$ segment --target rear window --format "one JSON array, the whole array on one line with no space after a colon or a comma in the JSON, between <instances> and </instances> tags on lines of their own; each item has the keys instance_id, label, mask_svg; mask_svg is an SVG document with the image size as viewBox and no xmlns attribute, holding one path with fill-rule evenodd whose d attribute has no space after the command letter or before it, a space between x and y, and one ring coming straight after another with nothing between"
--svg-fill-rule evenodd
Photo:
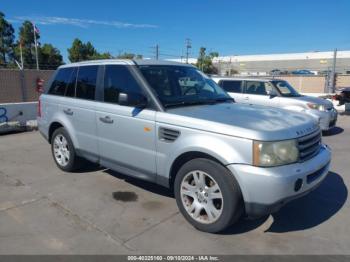
<instances>
[{"instance_id":1,"label":"rear window","mask_svg":"<svg viewBox=\"0 0 350 262\"><path fill-rule=\"evenodd\" d=\"M63 69L59 69L55 78L54 81L53 81L48 93L53 95L57 95L62 96L65 94L67 86L71 78L72 73L74 69L75 68L61 68Z\"/></svg>"},{"instance_id":2,"label":"rear window","mask_svg":"<svg viewBox=\"0 0 350 262\"><path fill-rule=\"evenodd\" d=\"M220 86L227 92L237 93L241 93L242 91L242 81L224 80L223 79L220 83Z\"/></svg>"},{"instance_id":3,"label":"rear window","mask_svg":"<svg viewBox=\"0 0 350 262\"><path fill-rule=\"evenodd\" d=\"M97 79L98 66L80 66L78 72L76 88L76 97L78 98L90 100L94 100L95 98L96 83Z\"/></svg>"}]
</instances>

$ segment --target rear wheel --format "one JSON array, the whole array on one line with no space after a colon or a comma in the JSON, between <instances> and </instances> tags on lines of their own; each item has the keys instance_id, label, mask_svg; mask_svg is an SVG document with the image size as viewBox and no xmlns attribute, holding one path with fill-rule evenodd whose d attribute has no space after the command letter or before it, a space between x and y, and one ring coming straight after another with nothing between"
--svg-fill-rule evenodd
<instances>
[{"instance_id":1,"label":"rear wheel","mask_svg":"<svg viewBox=\"0 0 350 262\"><path fill-rule=\"evenodd\" d=\"M223 166L216 162L208 159L195 159L186 163L181 167L176 176L174 187L177 204L181 212L184 216L193 226L202 231L214 233L219 232L223 230L235 222L239 218L242 213L242 198L239 186L232 174Z\"/></svg>"},{"instance_id":2,"label":"rear wheel","mask_svg":"<svg viewBox=\"0 0 350 262\"><path fill-rule=\"evenodd\" d=\"M52 136L51 143L52 154L56 164L61 170L69 172L74 171L79 168L81 163L81 159L76 155L76 152L72 142L66 130L62 127L55 130Z\"/></svg>"}]
</instances>

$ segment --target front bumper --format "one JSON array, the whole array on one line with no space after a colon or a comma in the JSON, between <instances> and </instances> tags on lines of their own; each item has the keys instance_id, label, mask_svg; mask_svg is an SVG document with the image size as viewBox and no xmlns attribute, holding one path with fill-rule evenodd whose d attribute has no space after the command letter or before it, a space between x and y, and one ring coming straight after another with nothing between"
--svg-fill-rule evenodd
<instances>
[{"instance_id":1,"label":"front bumper","mask_svg":"<svg viewBox=\"0 0 350 262\"><path fill-rule=\"evenodd\" d=\"M318 155L307 161L279 167L264 168L247 165L237 164L232 164L227 166L235 176L241 188L245 204L245 211L249 217L258 217L278 211L283 205L292 200L303 196L317 188L328 173L331 159L331 153L329 147L322 146Z\"/></svg>"},{"instance_id":2,"label":"front bumper","mask_svg":"<svg viewBox=\"0 0 350 262\"><path fill-rule=\"evenodd\" d=\"M333 108L329 111L323 111L311 110L307 113L310 115L318 119L319 119L319 124L322 131L327 131L334 127L335 127L337 119L338 114L336 110L336 109Z\"/></svg>"}]
</instances>

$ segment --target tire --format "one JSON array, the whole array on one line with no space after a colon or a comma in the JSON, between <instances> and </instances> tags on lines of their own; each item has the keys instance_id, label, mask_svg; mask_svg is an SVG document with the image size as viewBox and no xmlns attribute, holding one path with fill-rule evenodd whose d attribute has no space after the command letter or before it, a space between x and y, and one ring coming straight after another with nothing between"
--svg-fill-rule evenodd
<instances>
[{"instance_id":1,"label":"tire","mask_svg":"<svg viewBox=\"0 0 350 262\"><path fill-rule=\"evenodd\" d=\"M185 163L178 172L175 178L174 185L174 192L177 204L180 211L189 223L199 230L204 232L217 233L222 231L237 221L243 212L243 203L241 191L239 186L233 175L222 165L212 160L203 158L198 158ZM199 179L204 176L204 187L203 180Z\"/></svg>"},{"instance_id":2,"label":"tire","mask_svg":"<svg viewBox=\"0 0 350 262\"><path fill-rule=\"evenodd\" d=\"M81 165L82 160L76 155L76 152L73 144L67 131L62 127L57 129L56 129L53 134L51 140L51 149L53 158L57 166L62 170L68 172L76 171ZM55 142L56 138L57 139L62 142L61 143L62 148L57 148L59 142ZM61 158L57 157L61 154ZM68 150L68 155L67 153Z\"/></svg>"}]
</instances>

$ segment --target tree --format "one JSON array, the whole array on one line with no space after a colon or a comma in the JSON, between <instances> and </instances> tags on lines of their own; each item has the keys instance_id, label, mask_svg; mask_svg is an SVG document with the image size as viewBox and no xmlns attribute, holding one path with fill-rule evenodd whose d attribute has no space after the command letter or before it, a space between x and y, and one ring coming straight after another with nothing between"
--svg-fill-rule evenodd
<instances>
[{"instance_id":1,"label":"tree","mask_svg":"<svg viewBox=\"0 0 350 262\"><path fill-rule=\"evenodd\" d=\"M50 44L46 44L46 42L39 50L39 62L41 66L41 67L45 67L49 69L54 69L63 64L63 60L62 56L57 48Z\"/></svg>"},{"instance_id":2,"label":"tree","mask_svg":"<svg viewBox=\"0 0 350 262\"><path fill-rule=\"evenodd\" d=\"M4 13L0 12L0 64L6 64L11 60L13 59L14 55L14 48L13 50L15 36L14 35L14 29L10 23L5 19L5 17Z\"/></svg>"},{"instance_id":3,"label":"tree","mask_svg":"<svg viewBox=\"0 0 350 262\"><path fill-rule=\"evenodd\" d=\"M90 41L89 41L85 44L84 45L84 54L85 52L84 56L88 59L92 59L94 57L99 55L98 53Z\"/></svg>"},{"instance_id":4,"label":"tree","mask_svg":"<svg viewBox=\"0 0 350 262\"><path fill-rule=\"evenodd\" d=\"M109 52L101 53L96 52L93 56L88 59L90 59L94 60L101 59L112 59L113 57Z\"/></svg>"},{"instance_id":5,"label":"tree","mask_svg":"<svg viewBox=\"0 0 350 262\"><path fill-rule=\"evenodd\" d=\"M142 55L138 54L124 52L124 53L117 56L118 59L142 59L143 57Z\"/></svg>"},{"instance_id":6,"label":"tree","mask_svg":"<svg viewBox=\"0 0 350 262\"><path fill-rule=\"evenodd\" d=\"M201 47L199 53L199 57L198 57L196 66L205 73L210 74L216 74L218 71L216 67L214 67L212 61L214 58L219 56L218 52L213 52L209 53L209 55L206 54L206 49L205 47Z\"/></svg>"},{"instance_id":7,"label":"tree","mask_svg":"<svg viewBox=\"0 0 350 262\"><path fill-rule=\"evenodd\" d=\"M75 38L72 44L72 47L68 49L69 56L68 57L71 62L77 62L87 60L106 59L110 59L114 57L108 52L102 53L98 52L89 40L86 44L81 41L82 40Z\"/></svg>"},{"instance_id":8,"label":"tree","mask_svg":"<svg viewBox=\"0 0 350 262\"><path fill-rule=\"evenodd\" d=\"M81 40L76 38L73 42L72 45L72 47L68 49L69 56L68 57L71 62L75 62L82 61L87 59L85 55L85 50L84 52L85 46Z\"/></svg>"},{"instance_id":9,"label":"tree","mask_svg":"<svg viewBox=\"0 0 350 262\"><path fill-rule=\"evenodd\" d=\"M19 46L21 43L22 47L23 59L24 65L26 65L30 68L34 68L35 66L35 52L34 35L34 31L33 24L29 21L25 20L19 30L19 40L17 44L18 48L16 48L16 56L19 61L20 55ZM36 33L37 42L41 35L37 34Z\"/></svg>"}]
</instances>

